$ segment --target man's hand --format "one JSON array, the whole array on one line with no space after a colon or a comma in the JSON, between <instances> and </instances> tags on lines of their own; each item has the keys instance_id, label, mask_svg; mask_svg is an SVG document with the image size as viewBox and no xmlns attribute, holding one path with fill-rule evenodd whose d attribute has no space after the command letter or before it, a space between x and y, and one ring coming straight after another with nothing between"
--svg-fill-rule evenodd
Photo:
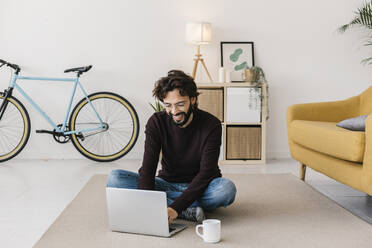
<instances>
[{"instance_id":1,"label":"man's hand","mask_svg":"<svg viewBox=\"0 0 372 248\"><path fill-rule=\"evenodd\" d=\"M169 207L168 208L168 222L170 223L175 219L176 219L178 215L177 210L176 212L173 208Z\"/></svg>"}]
</instances>

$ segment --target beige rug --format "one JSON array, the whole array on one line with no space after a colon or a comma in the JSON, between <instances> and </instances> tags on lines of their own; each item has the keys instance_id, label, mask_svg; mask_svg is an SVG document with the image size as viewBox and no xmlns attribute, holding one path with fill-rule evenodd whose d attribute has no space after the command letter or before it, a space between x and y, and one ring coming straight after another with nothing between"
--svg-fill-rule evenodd
<instances>
[{"instance_id":1,"label":"beige rug","mask_svg":"<svg viewBox=\"0 0 372 248\"><path fill-rule=\"evenodd\" d=\"M97 175L93 177L51 226L34 247L41 248L48 248L61 247L65 248L126 247L165 247L174 248L185 247L189 248L206 247L302 247L348 247L372 247L372 226L356 217L326 197L322 195L295 177L289 174L246 174L242 175L225 175L236 183L238 191L235 203L227 208L220 209L206 217L222 219L222 241L217 244L205 244L194 232L195 224L190 222L181 222L187 223L189 227L171 238L164 238L113 232L108 230L105 194L105 175Z\"/></svg>"}]
</instances>

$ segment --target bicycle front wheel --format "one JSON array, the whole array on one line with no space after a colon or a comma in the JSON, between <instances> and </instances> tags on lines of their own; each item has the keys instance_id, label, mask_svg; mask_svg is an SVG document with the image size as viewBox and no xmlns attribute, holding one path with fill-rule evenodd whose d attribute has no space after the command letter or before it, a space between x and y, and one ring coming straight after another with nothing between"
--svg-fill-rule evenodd
<instances>
[{"instance_id":1,"label":"bicycle front wheel","mask_svg":"<svg viewBox=\"0 0 372 248\"><path fill-rule=\"evenodd\" d=\"M133 106L124 98L116 94L108 92L98 92L88 96L91 105L85 97L76 105L71 114L69 122L69 126L71 130L82 131L71 135L71 140L75 147L81 154L90 159L100 162L109 162L120 158L129 152L133 147L137 141L139 130L139 122L137 114ZM98 130L88 130L98 128L100 124L97 114L104 123L105 128Z\"/></svg>"},{"instance_id":2,"label":"bicycle front wheel","mask_svg":"<svg viewBox=\"0 0 372 248\"><path fill-rule=\"evenodd\" d=\"M30 121L29 116L26 110L20 101L13 97L9 97L7 100L7 106L3 115L0 121L0 162L6 161L14 157L20 153L25 146L29 138L30 134ZM0 107L4 100L4 96L0 95Z\"/></svg>"}]
</instances>

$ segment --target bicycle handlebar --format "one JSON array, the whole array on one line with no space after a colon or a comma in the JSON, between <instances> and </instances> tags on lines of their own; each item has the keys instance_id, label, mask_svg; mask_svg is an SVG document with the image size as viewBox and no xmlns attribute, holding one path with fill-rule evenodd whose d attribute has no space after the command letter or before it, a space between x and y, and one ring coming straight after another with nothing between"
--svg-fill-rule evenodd
<instances>
[{"instance_id":1,"label":"bicycle handlebar","mask_svg":"<svg viewBox=\"0 0 372 248\"><path fill-rule=\"evenodd\" d=\"M14 69L15 71L16 69L16 74L17 74L19 73L21 69L20 68L17 64L12 64L4 60L0 59L0 63L2 63L2 65L0 67L5 64L6 65Z\"/></svg>"}]
</instances>

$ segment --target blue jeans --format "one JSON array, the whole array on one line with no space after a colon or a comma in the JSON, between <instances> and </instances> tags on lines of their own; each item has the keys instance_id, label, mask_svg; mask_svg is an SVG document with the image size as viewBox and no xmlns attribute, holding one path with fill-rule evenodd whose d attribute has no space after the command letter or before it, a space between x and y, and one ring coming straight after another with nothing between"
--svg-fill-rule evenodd
<instances>
[{"instance_id":1,"label":"blue jeans","mask_svg":"<svg viewBox=\"0 0 372 248\"><path fill-rule=\"evenodd\" d=\"M233 182L226 178L220 177L221 178L216 178L211 181L203 194L201 198L192 203L189 207L193 207L200 206L205 210L210 211L220 207L226 207L234 202L235 197L236 193L236 188ZM134 189L138 189L138 173L118 169L110 172L107 181L107 187L121 188ZM176 198L178 198L187 188L189 184L187 183L171 183L164 180L158 177L155 177L155 188L154 190L166 192L167 198L167 205L170 206Z\"/></svg>"}]
</instances>

